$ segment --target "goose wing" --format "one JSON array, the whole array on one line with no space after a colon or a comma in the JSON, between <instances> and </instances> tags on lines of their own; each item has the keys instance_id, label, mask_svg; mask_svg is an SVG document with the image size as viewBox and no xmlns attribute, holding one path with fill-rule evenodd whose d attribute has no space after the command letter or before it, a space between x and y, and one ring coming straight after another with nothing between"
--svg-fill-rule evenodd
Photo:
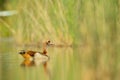
<instances>
[{"instance_id":1,"label":"goose wing","mask_svg":"<svg viewBox=\"0 0 120 80\"><path fill-rule=\"evenodd\" d=\"M27 51L27 55L28 54L33 57L34 57L34 55L38 52L34 51Z\"/></svg>"}]
</instances>

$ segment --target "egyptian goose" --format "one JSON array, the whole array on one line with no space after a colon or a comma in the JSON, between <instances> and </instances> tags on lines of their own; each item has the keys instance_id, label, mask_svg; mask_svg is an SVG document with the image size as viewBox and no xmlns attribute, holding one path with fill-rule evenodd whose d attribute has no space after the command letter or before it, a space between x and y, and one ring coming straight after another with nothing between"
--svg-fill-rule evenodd
<instances>
[{"instance_id":1,"label":"egyptian goose","mask_svg":"<svg viewBox=\"0 0 120 80\"><path fill-rule=\"evenodd\" d=\"M26 59L33 60L37 60L38 59L42 61L42 62L45 61L49 60L49 56L47 54L47 49L46 51L47 46L54 45L50 43L52 42L48 41L44 43L43 46L43 50L44 51L40 52L29 50L27 51L23 50L22 50L18 53L20 54Z\"/></svg>"}]
</instances>

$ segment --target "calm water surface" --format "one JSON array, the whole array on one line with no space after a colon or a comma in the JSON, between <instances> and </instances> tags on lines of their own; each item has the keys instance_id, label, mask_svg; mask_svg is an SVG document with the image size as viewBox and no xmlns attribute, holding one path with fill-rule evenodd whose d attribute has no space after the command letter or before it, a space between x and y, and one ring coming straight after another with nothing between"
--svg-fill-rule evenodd
<instances>
[{"instance_id":1,"label":"calm water surface","mask_svg":"<svg viewBox=\"0 0 120 80\"><path fill-rule=\"evenodd\" d=\"M98 49L92 49L88 47L77 47L69 48L71 47L65 48L60 48L52 47L48 48L48 55L50 56L50 60L49 61L45 63L33 62L28 61L24 61L23 57L19 54L18 53L19 51L23 49L28 50L32 50L41 51L41 48L38 48L34 46L26 46L28 47L22 46L18 46L14 44L11 42L1 42L0 47L0 79L3 80L120 80L119 76L120 72L119 66L120 64L116 61L115 57L118 61L118 57L117 57L112 56L112 52L111 54L108 53L109 51L105 49L104 51ZM26 62L31 64L29 67L28 65L27 67ZM37 66L36 63L40 63Z\"/></svg>"}]
</instances>

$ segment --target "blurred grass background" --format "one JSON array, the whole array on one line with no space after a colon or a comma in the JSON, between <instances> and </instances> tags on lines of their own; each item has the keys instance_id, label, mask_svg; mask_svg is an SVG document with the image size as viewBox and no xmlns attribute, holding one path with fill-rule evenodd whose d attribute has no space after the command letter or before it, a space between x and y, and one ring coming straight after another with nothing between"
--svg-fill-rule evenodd
<instances>
[{"instance_id":1,"label":"blurred grass background","mask_svg":"<svg viewBox=\"0 0 120 80\"><path fill-rule=\"evenodd\" d=\"M56 70L61 73L62 78L71 79L69 80L77 79L77 77L81 77L78 79L89 80L119 80L120 68L119 70L120 65L119 61L120 57L119 58L120 46L120 1L118 0L30 0L6 0L6 2L2 2L2 4L4 3L5 8L0 7L0 10L14 10L18 11L18 14L7 17L0 17L0 39L8 37L13 37L17 44L27 44L36 43L40 41L48 40L49 39L53 42L57 44L68 45L82 45L82 47L75 47L70 50L74 49L70 53L68 49L68 51L70 59L65 59L69 57L65 56L64 54L65 58L61 54L66 52L66 48L63 50L60 49L60 55L62 56L56 56L60 58L53 57L57 60L53 60L53 72L56 77L53 77L53 79L59 79L59 73L56 73ZM64 60L60 59L64 59L69 62L67 63L65 68L60 67L64 65ZM63 75L64 71L65 70L61 71L61 69L63 69L67 70L67 68L69 69L65 75L67 75L67 77ZM61 64L58 64L59 61L61 61ZM56 50L57 54L59 50ZM56 69L56 63L58 67ZM77 53L73 55L72 53ZM78 73L76 76L76 72ZM53 51L52 49L51 54ZM81 74L80 76L78 75Z\"/></svg>"},{"instance_id":2,"label":"blurred grass background","mask_svg":"<svg viewBox=\"0 0 120 80\"><path fill-rule=\"evenodd\" d=\"M19 0L17 1L13 0L8 1L6 0L5 5L5 9L8 10L17 10L18 14L13 16L7 17L7 22L6 20L6 16L5 19L0 19L0 37L7 37L11 36L19 43L27 43L36 42L44 40L49 39L57 43L69 45L74 44L79 44L84 43L88 45L104 45L114 43L119 43L120 38L119 37L120 30L119 27L120 19L119 21L120 16L119 11L119 7L120 1L118 0L109 0L103 1L105 0L72 0L74 1L68 0L36 0L32 1L26 0Z\"/></svg>"}]
</instances>

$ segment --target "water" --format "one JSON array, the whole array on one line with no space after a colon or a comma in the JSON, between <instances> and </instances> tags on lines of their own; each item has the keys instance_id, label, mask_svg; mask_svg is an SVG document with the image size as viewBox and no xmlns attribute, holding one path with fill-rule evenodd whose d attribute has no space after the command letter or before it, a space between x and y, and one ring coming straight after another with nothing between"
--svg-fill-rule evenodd
<instances>
[{"instance_id":1,"label":"water","mask_svg":"<svg viewBox=\"0 0 120 80\"><path fill-rule=\"evenodd\" d=\"M36 62L24 61L23 57L19 54L18 55L19 50L25 49L28 50L32 50L41 51L41 48L40 48L33 46L20 46L16 45L12 42L1 42L0 47L0 80L119 80L120 78L119 76L120 72L119 65L120 63L117 61L119 61L119 57L113 56L113 52L109 53L109 51L110 50L101 48L101 50L96 48L94 49L88 46L76 47L70 48L72 47L62 47L64 48L50 47L48 49L48 55L50 56L50 60L48 62L44 63L39 63L37 66L36 63L38 62ZM29 63L30 63L30 65L26 65L26 62Z\"/></svg>"}]
</instances>

